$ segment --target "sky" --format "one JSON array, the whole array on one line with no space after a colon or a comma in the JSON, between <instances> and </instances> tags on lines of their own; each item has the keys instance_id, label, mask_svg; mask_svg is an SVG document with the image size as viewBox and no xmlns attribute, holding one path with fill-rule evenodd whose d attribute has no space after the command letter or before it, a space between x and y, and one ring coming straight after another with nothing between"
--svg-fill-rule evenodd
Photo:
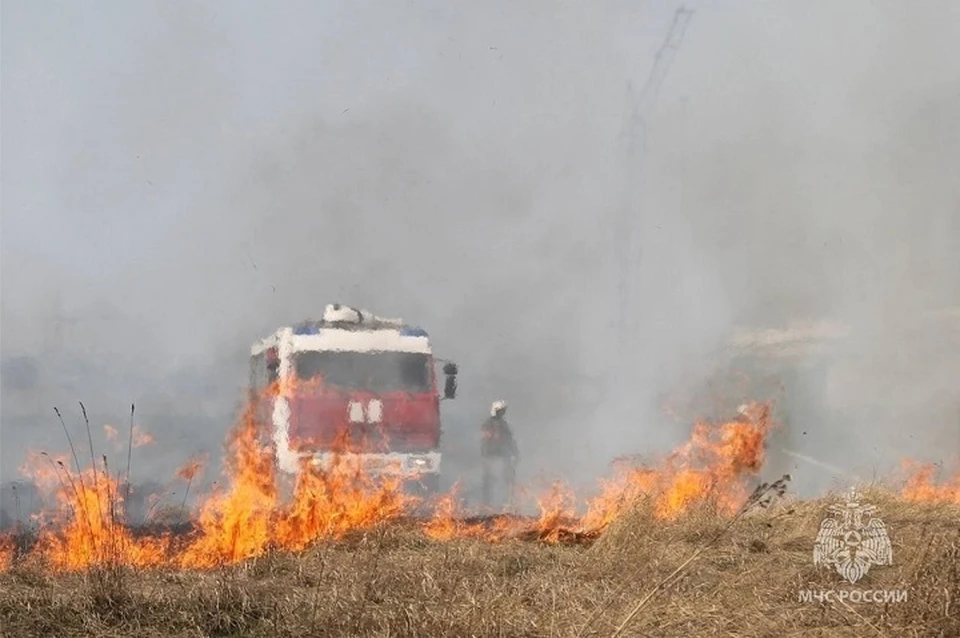
<instances>
[{"instance_id":1,"label":"sky","mask_svg":"<svg viewBox=\"0 0 960 638\"><path fill-rule=\"evenodd\" d=\"M339 301L418 323L430 332L437 354L460 363L460 397L445 405L445 439L464 474L474 471L477 430L492 400L504 398L524 454L524 471L591 481L615 455L666 449L689 435L689 425L665 417L663 395L699 386L732 331L831 319L856 325L842 366L800 374L830 387L791 414L789 444L814 457L860 469L908 455L937 461L960 449L959 322L929 322L924 314L960 306L960 6L947 0L923 4L859 0L792 3L688 2L692 15L657 90L637 106L679 2L568 2L102 2L92 5L11 0L2 4L2 131L0 480L14 477L27 449L63 449L57 405L75 434L83 430L78 401L84 401L98 436L106 423L122 429L134 403L139 425L158 441L136 461L140 476L162 478L198 449L216 455L239 406L252 341ZM794 472L812 484L825 481L819 468L800 465Z\"/></svg>"}]
</instances>

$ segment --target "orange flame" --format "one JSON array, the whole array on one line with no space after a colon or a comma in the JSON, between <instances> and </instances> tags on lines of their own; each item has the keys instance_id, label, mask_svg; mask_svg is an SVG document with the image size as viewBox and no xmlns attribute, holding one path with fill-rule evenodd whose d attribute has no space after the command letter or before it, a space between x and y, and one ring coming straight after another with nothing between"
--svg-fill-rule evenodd
<instances>
[{"instance_id":1,"label":"orange flame","mask_svg":"<svg viewBox=\"0 0 960 638\"><path fill-rule=\"evenodd\" d=\"M741 418L716 425L702 420L695 424L691 440L666 458L660 467L637 466L622 468L616 480L602 483L602 492L592 503L583 521L588 528L601 529L611 522L626 505L644 496L654 497L654 514L659 518L672 520L697 503L712 500L723 513L733 513L750 491L747 481L756 477L763 464L765 440L773 426L769 404L752 403L747 405Z\"/></svg>"},{"instance_id":2,"label":"orange flame","mask_svg":"<svg viewBox=\"0 0 960 638\"><path fill-rule=\"evenodd\" d=\"M206 454L194 456L176 470L175 475L178 478L188 482L193 480L203 467L207 459Z\"/></svg>"},{"instance_id":3,"label":"orange flame","mask_svg":"<svg viewBox=\"0 0 960 638\"><path fill-rule=\"evenodd\" d=\"M298 551L319 540L333 538L403 516L417 500L402 493L398 480L370 476L348 462L349 444L344 436L336 442L334 465L325 470L303 463L287 505L282 502L273 452L265 443L265 423L258 419L256 401L250 401L228 439L224 487L202 501L197 520L197 531L171 559L182 567L202 568L245 560L265 553L272 546ZM691 441L655 467L629 466L616 480L603 483L601 494L589 503L585 515L577 517L574 493L558 482L537 502L541 513L535 522L518 517L500 517L467 523L456 505L457 488L437 500L434 516L422 526L426 536L438 540L469 536L495 542L520 535L551 543L559 542L570 533L594 533L602 529L640 495L655 495L657 517L672 518L694 503L713 497L729 511L745 488L742 481L758 471L763 459L763 441L769 427L769 410L757 404L742 419L714 426L705 422L696 423ZM37 475L55 488L64 509L57 532L44 532L37 550L56 567L71 569L113 561L152 566L166 561L172 549L170 537L135 540L123 525L122 504L114 479L92 467L76 477L69 472L66 460L34 455L32 467ZM191 481L203 466L203 457L194 457L176 471L178 478ZM298 385L275 383L267 392L297 392Z\"/></svg>"},{"instance_id":4,"label":"orange flame","mask_svg":"<svg viewBox=\"0 0 960 638\"><path fill-rule=\"evenodd\" d=\"M135 427L133 431L133 438L132 447L137 448L154 443L155 441L154 437L149 433L140 431L138 427Z\"/></svg>"},{"instance_id":5,"label":"orange flame","mask_svg":"<svg viewBox=\"0 0 960 638\"><path fill-rule=\"evenodd\" d=\"M132 433L132 438L130 442L133 448L138 448L155 442L154 438L150 433L144 432L138 426L134 426ZM117 429L109 424L104 424L103 429L107 440L114 444L117 450L122 448L123 441L121 440Z\"/></svg>"},{"instance_id":6,"label":"orange flame","mask_svg":"<svg viewBox=\"0 0 960 638\"><path fill-rule=\"evenodd\" d=\"M256 418L249 405L237 428L231 433L226 472L231 480L227 491L214 495L202 505L198 521L201 533L185 550L180 560L181 565L189 567L208 567L223 562L234 562L253 557L265 551L271 530L271 514L277 501L277 492L274 479L275 472L272 456L260 445Z\"/></svg>"},{"instance_id":7,"label":"orange flame","mask_svg":"<svg viewBox=\"0 0 960 638\"><path fill-rule=\"evenodd\" d=\"M272 450L261 443L264 424L259 422L252 406L247 409L231 438L227 469L228 489L210 498L202 505L198 520L200 531L184 551L179 562L183 567L209 567L219 564L240 561L260 555L273 545L298 551L320 539L340 537L352 530L364 528L401 516L412 500L401 494L397 480L377 480L350 466L342 455L335 457L333 467L323 471L303 462L289 505L282 505ZM340 444L337 450L342 452L346 444Z\"/></svg>"},{"instance_id":8,"label":"orange flame","mask_svg":"<svg viewBox=\"0 0 960 638\"><path fill-rule=\"evenodd\" d=\"M123 503L117 488L117 482L105 471L91 468L79 475L71 474L62 461L57 461L58 486L54 492L62 507L58 526L41 531L35 551L55 567L67 570L76 570L93 565L124 564L139 566L157 565L162 562L168 538L134 540L128 528L123 525Z\"/></svg>"},{"instance_id":9,"label":"orange flame","mask_svg":"<svg viewBox=\"0 0 960 638\"><path fill-rule=\"evenodd\" d=\"M0 572L8 570L12 564L16 549L16 545L12 536L0 536Z\"/></svg>"},{"instance_id":10,"label":"orange flame","mask_svg":"<svg viewBox=\"0 0 960 638\"><path fill-rule=\"evenodd\" d=\"M945 481L938 484L936 480L937 468L935 464L918 464L909 460L904 462L908 475L901 493L903 497L909 500L920 502L932 502L956 504L960 504L960 469Z\"/></svg>"},{"instance_id":11,"label":"orange flame","mask_svg":"<svg viewBox=\"0 0 960 638\"><path fill-rule=\"evenodd\" d=\"M175 541L166 535L136 540L123 522L123 503L114 480L102 469L91 467L79 475L69 472L70 458L31 454L29 466L40 481L55 491L62 506L57 526L44 530L35 550L57 568L72 569L113 562L142 566L170 564L186 568L205 568L247 560L275 548L297 551L319 542L405 516L419 501L402 493L398 480L366 474L350 461L351 447L344 436L336 442L333 465L325 469L303 462L286 499L282 476L278 474L266 422L255 401L250 401L227 439L223 486L200 502L194 535ZM506 515L468 520L458 506L459 484L434 501L434 514L421 525L424 535L437 541L468 537L494 542L520 537L555 544L573 538L594 538L641 497L649 500L655 518L673 520L697 504L711 503L728 516L739 508L763 465L765 440L773 426L769 403L749 403L736 419L719 423L696 421L689 441L658 462L634 461L617 463L615 475L601 482L599 493L579 508L573 491L558 482L536 501L541 515L534 519ZM960 502L960 475L945 485L936 485L931 466L914 471L903 492L908 498ZM194 457L177 470L177 477L190 482L203 467L206 457ZM0 543L0 567L7 568L13 557L12 545ZM276 382L267 392L296 391L295 383L283 388Z\"/></svg>"}]
</instances>

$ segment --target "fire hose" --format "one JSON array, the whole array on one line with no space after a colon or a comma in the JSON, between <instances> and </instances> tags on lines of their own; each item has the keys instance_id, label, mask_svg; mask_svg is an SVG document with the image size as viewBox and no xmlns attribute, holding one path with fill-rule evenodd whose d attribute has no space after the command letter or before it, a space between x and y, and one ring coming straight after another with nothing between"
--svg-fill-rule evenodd
<instances>
[{"instance_id":1,"label":"fire hose","mask_svg":"<svg viewBox=\"0 0 960 638\"><path fill-rule=\"evenodd\" d=\"M791 457L825 469L845 478L854 478L847 471L833 465L821 461L795 451L784 448L775 448L779 451Z\"/></svg>"}]
</instances>

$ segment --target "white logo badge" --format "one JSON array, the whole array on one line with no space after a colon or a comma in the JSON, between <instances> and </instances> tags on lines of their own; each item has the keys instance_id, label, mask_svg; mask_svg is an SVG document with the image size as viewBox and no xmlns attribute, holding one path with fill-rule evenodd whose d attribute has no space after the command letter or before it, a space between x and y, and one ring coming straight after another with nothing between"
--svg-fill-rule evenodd
<instances>
[{"instance_id":1,"label":"white logo badge","mask_svg":"<svg viewBox=\"0 0 960 638\"><path fill-rule=\"evenodd\" d=\"M348 418L353 423L378 423L382 420L383 410L382 402L378 399L372 399L364 406L362 402L352 401L348 404Z\"/></svg>"},{"instance_id":2,"label":"white logo badge","mask_svg":"<svg viewBox=\"0 0 960 638\"><path fill-rule=\"evenodd\" d=\"M871 516L878 511L877 507L870 505L860 505L856 490L851 490L846 503L831 506L828 511L838 517L825 518L821 523L813 552L814 563L819 566L834 566L839 575L851 583L855 583L866 575L872 565L892 565L892 546L884 523L879 517ZM868 521L864 524L864 516L870 516Z\"/></svg>"}]
</instances>

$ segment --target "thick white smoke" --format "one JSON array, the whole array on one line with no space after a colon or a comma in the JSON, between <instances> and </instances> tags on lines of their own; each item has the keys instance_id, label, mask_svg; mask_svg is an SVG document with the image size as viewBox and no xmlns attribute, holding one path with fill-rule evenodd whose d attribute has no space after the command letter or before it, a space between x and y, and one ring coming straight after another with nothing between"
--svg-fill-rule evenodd
<instances>
[{"instance_id":1,"label":"thick white smoke","mask_svg":"<svg viewBox=\"0 0 960 638\"><path fill-rule=\"evenodd\" d=\"M27 448L62 449L64 441L51 407L58 405L79 428L77 400L87 403L96 430L111 422L122 432L131 401L158 444L135 463L141 478L163 478L198 448L216 454L241 395L249 343L280 325L316 315L335 299L420 324L432 334L438 353L461 364L461 397L449 407L446 440L466 471L472 471L479 426L492 399L505 398L524 453L524 472L590 481L615 454L663 449L688 434L662 412L661 399L679 383L698 388L698 371L738 326L761 327L828 318L855 326L842 367L806 372L806 386L829 373L828 391L807 393L791 419L791 444L812 457L859 468L907 454L938 459L958 438L957 338L948 320L912 328L925 312L960 306L960 185L953 168L960 163L960 9L946 1L923 5L858 1L785 4L699 3L645 120L645 145L630 154L631 116L677 6L673 3L510 4L368 3L99 4L99 10L11 1L3 4L2 478L13 478ZM622 219L634 223L633 345L625 354L619 331Z\"/></svg>"}]
</instances>

